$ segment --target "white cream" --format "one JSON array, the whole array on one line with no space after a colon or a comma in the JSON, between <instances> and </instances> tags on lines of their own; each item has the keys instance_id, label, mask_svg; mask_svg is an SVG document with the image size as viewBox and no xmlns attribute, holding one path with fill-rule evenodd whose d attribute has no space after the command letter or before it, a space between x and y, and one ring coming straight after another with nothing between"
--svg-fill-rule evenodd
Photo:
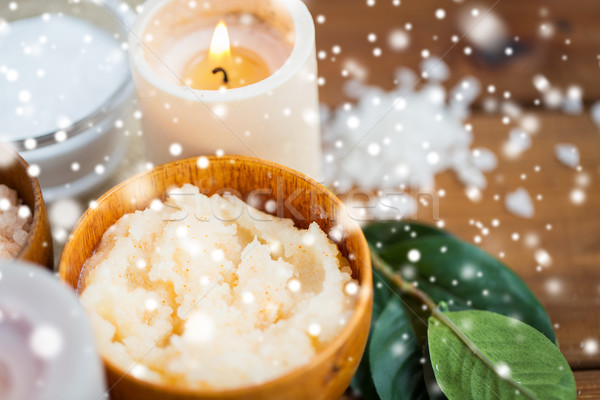
<instances>
[{"instance_id":1,"label":"white cream","mask_svg":"<svg viewBox=\"0 0 600 400\"><path fill-rule=\"evenodd\" d=\"M115 123L121 116L123 106L131 95L132 87L127 57L118 38L125 37L125 28L119 19L115 27L115 16L103 6L80 5L79 18L66 14L43 14L35 17L0 23L0 141L12 144L32 167L32 172L39 180L47 202L59 197L77 195L93 187L105 179L116 167L126 152L123 134L115 130ZM98 25L83 19L92 16Z\"/></svg>"},{"instance_id":2,"label":"white cream","mask_svg":"<svg viewBox=\"0 0 600 400\"><path fill-rule=\"evenodd\" d=\"M0 28L0 73L0 109L2 113L0 120L0 140L8 141L31 138L65 128L85 117L96 110L111 97L127 76L128 72L127 58L119 43L109 33L87 21L66 15L46 14L41 16L14 21Z\"/></svg>"}]
</instances>

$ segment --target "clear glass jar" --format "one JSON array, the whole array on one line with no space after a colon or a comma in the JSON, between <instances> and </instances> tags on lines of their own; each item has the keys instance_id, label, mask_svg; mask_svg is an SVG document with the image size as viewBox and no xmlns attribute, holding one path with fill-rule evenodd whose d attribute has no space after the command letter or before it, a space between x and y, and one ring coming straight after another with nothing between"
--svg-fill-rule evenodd
<instances>
[{"instance_id":1,"label":"clear glass jar","mask_svg":"<svg viewBox=\"0 0 600 400\"><path fill-rule=\"evenodd\" d=\"M22 0L8 4L0 17L0 50L4 41L4 46L14 45L16 38L5 35L11 31L12 22L38 17L44 19L74 17L100 28L114 38L125 63L117 78L113 77L105 82L100 80L107 76L101 74L81 73L86 78L77 83L77 91L87 91L93 97L90 87L100 85L103 95L95 99L97 105L92 106L90 111L62 125L57 123L55 129L43 129L33 134L29 128L21 132L19 126L8 129L0 124L0 140L14 147L32 167L31 174L37 174L46 201L83 194L101 184L117 167L125 155L128 141L122 131L120 120L131 111L131 101L133 97L133 86L126 55L128 30L136 15L125 3L114 1L70 0L54 1ZM0 106L0 120L12 116L4 113L22 112L28 104L19 105L17 100L14 109ZM23 76L20 81L1 84L43 85L51 76L37 80ZM76 68L74 64L81 59L64 58L64 65L60 66L63 74ZM89 47L81 49L82 55L87 50L92 53L96 44L93 35L84 38L74 37L73 40L88 40ZM4 77L8 80L7 67L19 71L19 66L4 65ZM52 57L52 51L44 49L37 61L44 57ZM9 100L3 99L0 89L0 105L4 100L15 102L14 92ZM28 100L28 91L22 96L20 91L19 100ZM0 69L6 60L0 57ZM53 104L42 104L47 110ZM36 95L32 90L31 99ZM40 35L41 44L44 38Z\"/></svg>"}]
</instances>

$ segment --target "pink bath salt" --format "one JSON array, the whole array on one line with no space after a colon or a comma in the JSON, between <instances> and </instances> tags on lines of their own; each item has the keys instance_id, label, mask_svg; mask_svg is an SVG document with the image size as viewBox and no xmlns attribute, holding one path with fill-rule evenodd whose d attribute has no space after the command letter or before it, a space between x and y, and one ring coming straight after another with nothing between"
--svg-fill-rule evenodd
<instances>
[{"instance_id":1,"label":"pink bath salt","mask_svg":"<svg viewBox=\"0 0 600 400\"><path fill-rule=\"evenodd\" d=\"M31 221L31 212L27 213L19 212L22 202L19 198L17 192L11 189L7 185L0 184L0 258L13 258L17 256L26 242L29 234ZM28 214L25 218L22 215Z\"/></svg>"},{"instance_id":2,"label":"pink bath salt","mask_svg":"<svg viewBox=\"0 0 600 400\"><path fill-rule=\"evenodd\" d=\"M2 236L0 239L0 258L14 258L17 253L21 250L21 246L11 240L6 239Z\"/></svg>"},{"instance_id":3,"label":"pink bath salt","mask_svg":"<svg viewBox=\"0 0 600 400\"><path fill-rule=\"evenodd\" d=\"M13 235L13 239L15 243L16 243L20 246L22 246L24 245L26 241L29 233L23 230L17 230Z\"/></svg>"},{"instance_id":4,"label":"pink bath salt","mask_svg":"<svg viewBox=\"0 0 600 400\"><path fill-rule=\"evenodd\" d=\"M8 199L11 204L17 204L18 200L18 195L16 191L11 189L7 186L2 184L0 184L0 199Z\"/></svg>"}]
</instances>

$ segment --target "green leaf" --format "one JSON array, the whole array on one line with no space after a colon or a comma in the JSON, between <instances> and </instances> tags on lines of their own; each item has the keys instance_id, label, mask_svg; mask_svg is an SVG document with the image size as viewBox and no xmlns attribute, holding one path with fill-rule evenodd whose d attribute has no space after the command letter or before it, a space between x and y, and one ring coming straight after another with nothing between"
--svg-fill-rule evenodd
<instances>
[{"instance_id":1,"label":"green leaf","mask_svg":"<svg viewBox=\"0 0 600 400\"><path fill-rule=\"evenodd\" d=\"M392 297L375 325L369 347L369 357L374 385L381 400L422 400L429 399L424 382L421 362L422 354L420 347L412 329L410 320L399 298Z\"/></svg>"},{"instance_id":2,"label":"green leaf","mask_svg":"<svg viewBox=\"0 0 600 400\"><path fill-rule=\"evenodd\" d=\"M365 400L379 400L379 398L372 379L372 373L369 362L369 352L367 347L364 353L358 368L351 382L350 387Z\"/></svg>"},{"instance_id":3,"label":"green leaf","mask_svg":"<svg viewBox=\"0 0 600 400\"><path fill-rule=\"evenodd\" d=\"M415 223L394 221L374 223L364 228L366 238L375 247L378 254L395 269L400 271L405 279L418 282L420 288L437 302L447 301L451 311L475 308L488 309L507 315L520 317L554 340L554 333L549 319L543 308L524 283L509 268L478 248L462 242L445 232L430 226ZM377 399L373 380L364 378L371 375L377 381L381 363L388 359L372 355L371 351L385 334L375 337L375 330L380 331L385 326L383 322L378 326L379 317L389 301L396 301L390 288L396 287L374 269L374 299L372 328L367 349L359 367L359 372L352 384L353 388L370 394L367 399ZM434 375L427 353L426 321L430 310L422 311L420 303L411 297L404 295L401 313L407 320L411 320L413 337L417 339L410 350L421 357L424 351L427 361L425 365L416 365L412 371L401 369L414 378L413 387L422 389L413 393L415 397L401 397L407 400L429 398L424 390L435 386ZM416 248L420 254L420 260L411 264L407 257L408 251ZM443 394L436 393L435 388L428 394L431 399L444 398ZM377 382L377 390L383 393L382 382ZM417 272L411 279L406 272ZM446 246L445 253L439 251ZM393 317L386 314L386 319ZM389 364L390 370L395 368ZM434 282L429 281L434 276ZM395 335L392 330L389 335Z\"/></svg>"},{"instance_id":4,"label":"green leaf","mask_svg":"<svg viewBox=\"0 0 600 400\"><path fill-rule=\"evenodd\" d=\"M377 320L387 305L390 300L394 297L395 286L391 283L383 276L377 271L373 271L373 310L371 324L371 330L372 330Z\"/></svg>"},{"instance_id":5,"label":"green leaf","mask_svg":"<svg viewBox=\"0 0 600 400\"><path fill-rule=\"evenodd\" d=\"M416 340L412 342L414 354L418 354L420 359L425 359L425 363L421 365L415 365L417 369L413 372L416 380L419 379L418 387L422 388L423 393L415 393L413 398L405 396L404 400L417 399L422 395L426 395L425 390L429 393L429 399L434 400L442 400L446 399L436 383L435 379L427 351L427 323L431 311L422 309L422 303L414 297L402 293L399 298L401 298L402 316L406 318L412 329L412 333ZM374 367L378 361L375 359L372 362ZM378 327L383 330L383 325ZM394 332L388 333L393 336ZM369 343L375 343L374 341Z\"/></svg>"},{"instance_id":6,"label":"green leaf","mask_svg":"<svg viewBox=\"0 0 600 400\"><path fill-rule=\"evenodd\" d=\"M384 250L389 246L393 246L400 242L411 241L416 239L420 239L428 237L443 236L451 236L446 232L428 225L412 222L386 221L384 222L378 222L370 224L363 229L366 239L380 251Z\"/></svg>"},{"instance_id":7,"label":"green leaf","mask_svg":"<svg viewBox=\"0 0 600 400\"><path fill-rule=\"evenodd\" d=\"M367 345L361 361L350 385L352 389L360 394L365 400L379 400L372 378L372 373L369 361L369 346ZM393 290L393 286L379 274L374 271L373 278L374 293L373 298L373 308L370 333L368 343L371 343L374 327L380 315L383 311L390 299L394 297Z\"/></svg>"},{"instance_id":8,"label":"green leaf","mask_svg":"<svg viewBox=\"0 0 600 400\"><path fill-rule=\"evenodd\" d=\"M505 265L479 248L449 236L432 236L389 245L379 254L389 265L398 270L406 281L418 283L418 287L437 303L445 301L453 308L471 308L491 311L518 319L536 328L554 342L556 339L551 322L542 305L523 281ZM407 258L410 250L417 250L420 256L418 261L412 262Z\"/></svg>"},{"instance_id":9,"label":"green leaf","mask_svg":"<svg viewBox=\"0 0 600 400\"><path fill-rule=\"evenodd\" d=\"M431 362L428 346L424 346L423 357L425 358L425 362L423 366L424 379L426 388L429 395L430 400L447 400L447 398L444 394L436 381L435 376Z\"/></svg>"},{"instance_id":10,"label":"green leaf","mask_svg":"<svg viewBox=\"0 0 600 400\"><path fill-rule=\"evenodd\" d=\"M429 349L436 379L443 391L450 400L522 399L567 400L576 398L575 380L568 364L556 346L537 330L522 322L499 314L486 311L471 310L467 311L442 313L450 321L441 321L433 316L429 321ZM454 325L463 339L447 326L447 322Z\"/></svg>"}]
</instances>

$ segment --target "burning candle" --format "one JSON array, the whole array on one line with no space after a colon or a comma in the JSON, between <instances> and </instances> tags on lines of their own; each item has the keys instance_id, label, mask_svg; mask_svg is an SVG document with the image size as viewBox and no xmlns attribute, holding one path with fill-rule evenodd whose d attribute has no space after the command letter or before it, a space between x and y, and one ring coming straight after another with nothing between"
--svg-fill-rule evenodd
<instances>
[{"instance_id":1,"label":"burning candle","mask_svg":"<svg viewBox=\"0 0 600 400\"><path fill-rule=\"evenodd\" d=\"M241 87L255 83L267 78L270 74L268 67L263 59L257 54L250 50L242 48L231 48L228 31L224 21L220 21L215 30L208 53L202 52L198 58L192 58L185 67L183 73L183 79L185 84L193 89L204 90L230 89Z\"/></svg>"},{"instance_id":2,"label":"burning candle","mask_svg":"<svg viewBox=\"0 0 600 400\"><path fill-rule=\"evenodd\" d=\"M223 153L256 156L289 166L314 177L319 177L321 159L314 24L311 15L301 0L274 0L255 2L228 0L198 2L179 0L155 0L147 3L131 31L129 47L136 89L143 116L143 128L150 160L156 163L205 154Z\"/></svg>"}]
</instances>

